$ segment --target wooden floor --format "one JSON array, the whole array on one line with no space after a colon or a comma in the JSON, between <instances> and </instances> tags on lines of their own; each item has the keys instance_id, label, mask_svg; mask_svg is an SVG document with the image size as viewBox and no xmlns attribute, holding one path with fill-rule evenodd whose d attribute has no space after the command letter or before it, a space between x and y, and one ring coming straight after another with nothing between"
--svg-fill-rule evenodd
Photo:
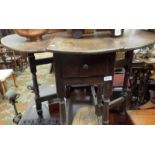
<instances>
[{"instance_id":1,"label":"wooden floor","mask_svg":"<svg viewBox=\"0 0 155 155\"><path fill-rule=\"evenodd\" d=\"M72 120L71 124L74 125L98 125L97 116L96 118L94 107L91 105L85 105L80 107L80 108L76 105L74 105L75 114L73 115L72 116ZM29 107L29 108L25 113L22 119L19 124L21 125L25 124L27 125L31 124L30 121L35 120L37 120L38 117L36 111L35 105L33 103L33 105ZM126 123L126 117L118 112L112 111L110 113L110 125L125 125ZM44 120L48 121L50 120L52 121L54 118L54 120L58 120L60 118L58 117L59 115L57 111L53 112L55 113L50 114L49 109L47 102L44 102L42 105L43 110ZM53 124L51 123L53 122L49 122L49 124ZM53 107L56 109L58 108ZM55 106L57 106L56 104ZM46 122L45 124L47 124Z\"/></svg>"},{"instance_id":2,"label":"wooden floor","mask_svg":"<svg viewBox=\"0 0 155 155\"><path fill-rule=\"evenodd\" d=\"M78 125L97 125L98 123L97 118L95 114L95 110L93 105L89 101L88 103L89 99L90 98L85 99L85 103L84 101L82 102L78 100L75 104L71 103L71 112L72 110L71 117L71 123L69 124ZM57 120L59 119L59 114L58 112L59 106L57 103L56 105L50 104L50 107L47 101L46 101L42 103L43 115L45 121L46 119L46 123L44 124L53 124L53 122L51 121L50 123L50 120ZM38 116L37 115L35 103L34 98L32 98L31 102L29 105L29 107L25 112L19 124L31 124L32 121L32 124L36 124L38 123L33 121L36 120L37 120ZM110 124L113 125L118 124L123 125L121 124L126 124L126 117L123 115L115 111L111 111L110 114ZM42 96L46 95L50 92L53 92L53 94L56 90L54 86L52 85L50 86L40 86L40 95Z\"/></svg>"},{"instance_id":3,"label":"wooden floor","mask_svg":"<svg viewBox=\"0 0 155 155\"><path fill-rule=\"evenodd\" d=\"M155 125L155 109L148 109L146 110L136 110L128 111L128 116L130 120L130 123L134 125Z\"/></svg>"},{"instance_id":4,"label":"wooden floor","mask_svg":"<svg viewBox=\"0 0 155 155\"><path fill-rule=\"evenodd\" d=\"M145 104L139 107L139 109L135 110L129 110L127 113L129 121L130 124L137 125L155 125L155 104L150 101Z\"/></svg>"},{"instance_id":5,"label":"wooden floor","mask_svg":"<svg viewBox=\"0 0 155 155\"><path fill-rule=\"evenodd\" d=\"M78 106L78 104L74 104L74 110L72 111L75 111L73 115L71 116L73 117L72 121L72 125L98 125L98 121L97 117L95 113L95 109L93 105L88 105L87 103L87 105L83 103L83 105L82 106ZM126 124L126 116L116 111L110 111L110 117L109 124L112 125L122 125Z\"/></svg>"},{"instance_id":6,"label":"wooden floor","mask_svg":"<svg viewBox=\"0 0 155 155\"><path fill-rule=\"evenodd\" d=\"M129 110L127 111L127 115L124 115L116 111L112 110L110 112L110 120L109 124L112 125L155 125L155 109L140 109L138 110ZM72 125L97 125L98 123L97 118L95 114L94 106L90 105L84 105L86 104L81 105L83 106L76 104L73 106L74 112L72 116ZM55 111L51 114L50 115L48 104L49 103L45 102L42 105L43 109L44 119L50 120L54 119L53 118L58 120L59 119L58 117L59 115L57 109L58 109L58 105L54 105L54 107ZM38 117L36 111L35 104L32 104L32 105L25 113L20 124L24 124L23 121L26 120L30 120L37 119ZM50 124L53 122L49 123Z\"/></svg>"},{"instance_id":7,"label":"wooden floor","mask_svg":"<svg viewBox=\"0 0 155 155\"><path fill-rule=\"evenodd\" d=\"M150 104L149 105L149 106L144 105L138 110L129 110L127 111L127 115L124 115L120 113L115 110L110 110L110 120L109 124L112 125L130 125L128 124L135 125L154 125L155 123L155 108L154 104ZM72 106L71 123L69 124L78 125L97 125L98 123L97 118L95 114L95 110L93 105L91 103L85 102L87 103L82 102L78 102L76 103L72 104L71 108ZM56 105L51 105L49 109L49 105L47 101L46 101L42 103L43 113L44 118L46 121L45 125L46 124L55 124L55 121L54 123L51 121L49 120L58 120L59 118L58 108L58 104ZM36 111L35 103L34 99L32 99L29 107L26 111L22 119L19 124L31 124L30 121L33 120L37 120L38 117ZM43 90L48 90L48 92L54 92L55 90L54 86L46 87L42 86L41 89L41 95L45 95L47 93ZM25 121L26 120L31 120L27 123L24 123ZM152 106L154 108L150 108L150 105ZM51 111L52 108L52 113Z\"/></svg>"}]
</instances>

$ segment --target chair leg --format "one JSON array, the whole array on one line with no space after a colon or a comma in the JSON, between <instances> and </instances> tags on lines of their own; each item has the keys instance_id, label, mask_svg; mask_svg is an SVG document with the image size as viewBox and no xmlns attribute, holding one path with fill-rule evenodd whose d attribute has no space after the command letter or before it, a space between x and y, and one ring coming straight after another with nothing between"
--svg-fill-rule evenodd
<instances>
[{"instance_id":1,"label":"chair leg","mask_svg":"<svg viewBox=\"0 0 155 155\"><path fill-rule=\"evenodd\" d=\"M0 83L0 96L4 97L4 89L1 81Z\"/></svg>"},{"instance_id":2,"label":"chair leg","mask_svg":"<svg viewBox=\"0 0 155 155\"><path fill-rule=\"evenodd\" d=\"M14 83L14 86L17 88L18 87L16 83L16 78L14 74L12 74L11 77Z\"/></svg>"},{"instance_id":3,"label":"chair leg","mask_svg":"<svg viewBox=\"0 0 155 155\"><path fill-rule=\"evenodd\" d=\"M2 87L3 91L3 96L5 93L6 91L7 93L7 82L6 81L2 81L1 83L3 88Z\"/></svg>"}]
</instances>

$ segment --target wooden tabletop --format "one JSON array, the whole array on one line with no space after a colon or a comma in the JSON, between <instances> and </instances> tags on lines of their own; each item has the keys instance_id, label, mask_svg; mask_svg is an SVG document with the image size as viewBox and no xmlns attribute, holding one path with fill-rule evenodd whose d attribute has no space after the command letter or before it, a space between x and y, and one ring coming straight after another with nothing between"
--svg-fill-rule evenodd
<instances>
[{"instance_id":1,"label":"wooden tabletop","mask_svg":"<svg viewBox=\"0 0 155 155\"><path fill-rule=\"evenodd\" d=\"M53 38L53 35L50 34L42 36L43 39L40 41L28 41L27 38L20 36L17 34L12 34L7 36L6 36L1 39L1 44L6 47L13 50L21 52L36 53L43 52L45 51L46 53L46 50L50 43Z\"/></svg>"},{"instance_id":2,"label":"wooden tabletop","mask_svg":"<svg viewBox=\"0 0 155 155\"><path fill-rule=\"evenodd\" d=\"M16 34L9 35L1 39L1 43L6 47L16 51L33 53L36 52L40 52L49 51L59 53L57 52L63 53L84 54L92 54L103 53L121 50L131 50L147 46L155 43L155 33L144 30L140 30L128 29L124 31L124 35L122 37L114 38L107 36L104 35L103 32L97 32L94 34L87 35L80 39L76 39L72 38L70 34L68 34L65 32L60 32L52 34L45 35L43 36L43 40L39 41L31 42L27 41L26 38L20 36Z\"/></svg>"},{"instance_id":3,"label":"wooden tabletop","mask_svg":"<svg viewBox=\"0 0 155 155\"><path fill-rule=\"evenodd\" d=\"M124 31L124 35L121 37L115 38L107 36L104 36L103 32L97 32L93 35L87 35L80 39L76 39L72 38L67 34L63 32L57 33L50 44L47 48L47 50L58 53L59 52L67 53L71 53L78 54L78 53L83 54L90 54L103 53L121 50L131 50L147 46L155 43L155 33L144 30L133 30L129 29Z\"/></svg>"}]
</instances>

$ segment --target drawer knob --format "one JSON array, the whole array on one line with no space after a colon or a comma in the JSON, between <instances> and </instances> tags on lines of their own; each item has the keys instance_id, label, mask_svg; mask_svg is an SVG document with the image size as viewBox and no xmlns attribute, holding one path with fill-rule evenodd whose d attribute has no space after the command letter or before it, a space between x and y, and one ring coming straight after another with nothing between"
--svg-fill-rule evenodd
<instances>
[{"instance_id":1,"label":"drawer knob","mask_svg":"<svg viewBox=\"0 0 155 155\"><path fill-rule=\"evenodd\" d=\"M83 69L87 70L89 67L87 64L84 64L83 67Z\"/></svg>"}]
</instances>

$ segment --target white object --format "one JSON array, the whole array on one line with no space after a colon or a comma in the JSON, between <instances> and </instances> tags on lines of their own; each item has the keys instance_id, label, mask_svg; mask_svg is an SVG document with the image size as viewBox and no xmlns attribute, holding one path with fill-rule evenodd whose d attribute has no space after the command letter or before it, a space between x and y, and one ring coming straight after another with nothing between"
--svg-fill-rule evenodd
<instances>
[{"instance_id":1,"label":"white object","mask_svg":"<svg viewBox=\"0 0 155 155\"><path fill-rule=\"evenodd\" d=\"M122 30L120 29L114 29L114 35L116 36L120 36L122 32Z\"/></svg>"},{"instance_id":2,"label":"white object","mask_svg":"<svg viewBox=\"0 0 155 155\"><path fill-rule=\"evenodd\" d=\"M104 76L104 81L112 81L112 76L106 76L105 78Z\"/></svg>"},{"instance_id":3,"label":"white object","mask_svg":"<svg viewBox=\"0 0 155 155\"><path fill-rule=\"evenodd\" d=\"M8 78L13 74L13 69L3 69L1 70L0 68L0 81L2 82L6 80Z\"/></svg>"},{"instance_id":4,"label":"white object","mask_svg":"<svg viewBox=\"0 0 155 155\"><path fill-rule=\"evenodd\" d=\"M0 69L0 83L2 87L2 92L3 90L2 95L6 94L4 93L7 92L7 84L6 80L10 77L11 77L14 83L14 86L17 87L15 77L13 71L13 69Z\"/></svg>"}]
</instances>

